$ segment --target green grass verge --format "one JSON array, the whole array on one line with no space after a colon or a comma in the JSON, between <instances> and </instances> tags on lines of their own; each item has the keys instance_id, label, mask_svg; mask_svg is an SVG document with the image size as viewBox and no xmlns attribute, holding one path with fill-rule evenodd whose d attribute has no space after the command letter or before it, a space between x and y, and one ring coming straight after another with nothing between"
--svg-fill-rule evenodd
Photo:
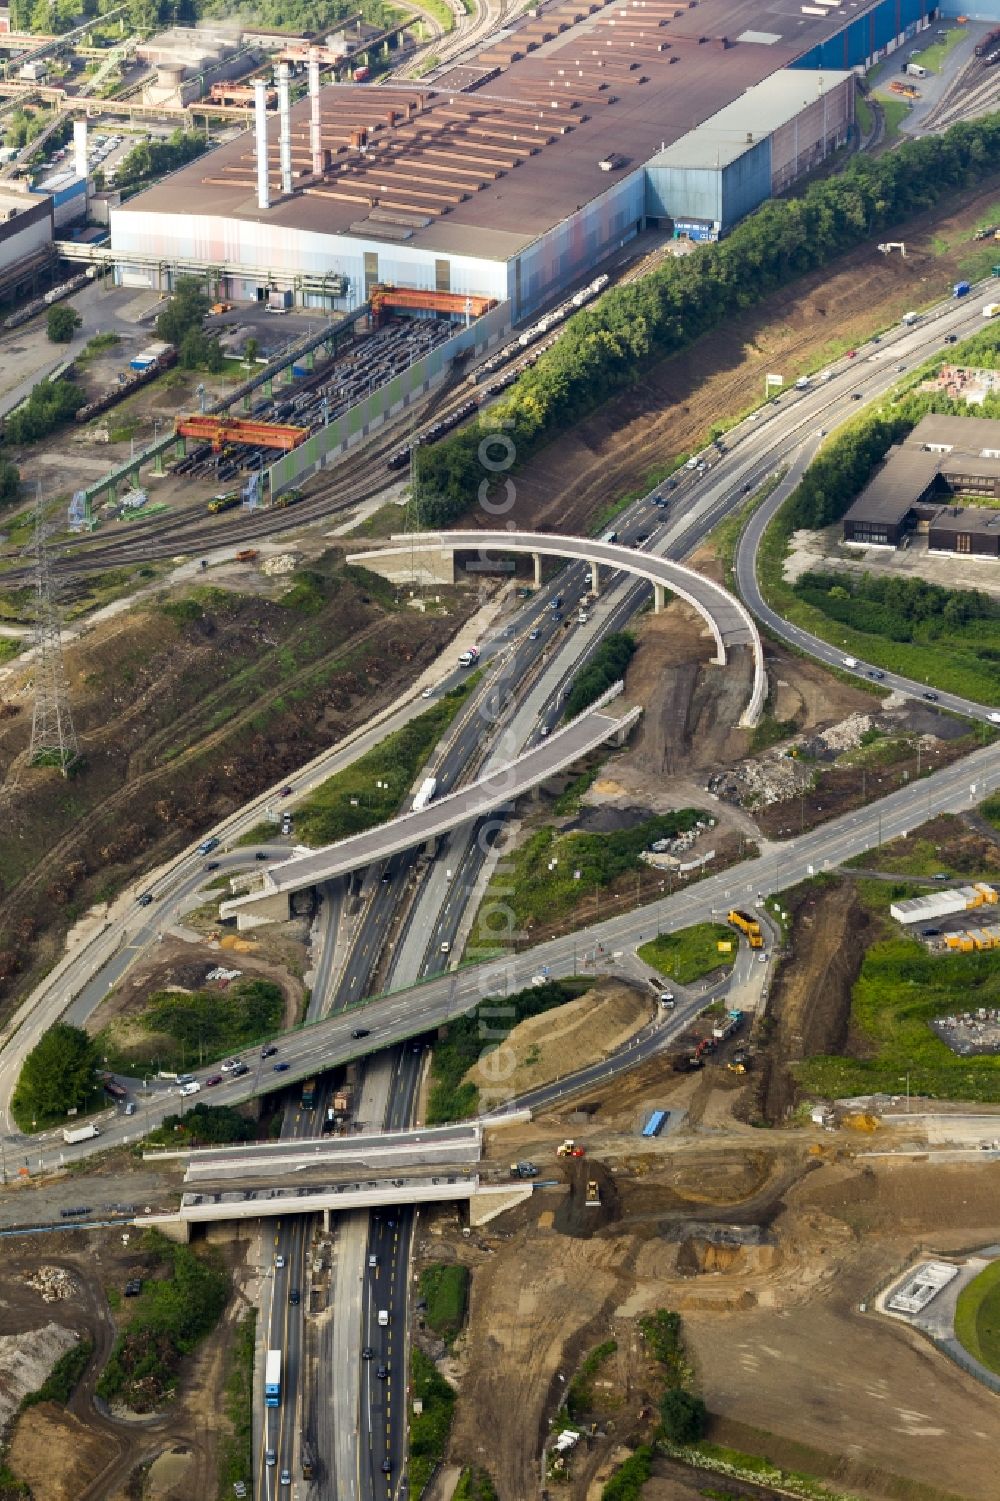
<instances>
[{"instance_id":1,"label":"green grass verge","mask_svg":"<svg viewBox=\"0 0 1000 1501\"><path fill-rule=\"evenodd\" d=\"M883 139L887 142L893 142L899 139L901 134L901 125L910 113L913 106L906 100L889 97L880 99L885 119L885 129Z\"/></svg>"},{"instance_id":2,"label":"green grass verge","mask_svg":"<svg viewBox=\"0 0 1000 1501\"><path fill-rule=\"evenodd\" d=\"M932 44L924 50L912 56L910 61L926 68L930 71L936 73L940 71L950 53L963 39L967 33L963 27L949 29L941 40Z\"/></svg>"},{"instance_id":3,"label":"green grass verge","mask_svg":"<svg viewBox=\"0 0 1000 1501\"><path fill-rule=\"evenodd\" d=\"M483 1000L477 1011L449 1022L444 1036L433 1047L427 1114L427 1125L440 1124L467 1118L475 1114L480 1103L479 1090L471 1081L463 1082L465 1073L488 1051L496 1049L518 1022L562 1005L582 994L590 987L590 980L562 980L526 989L509 996Z\"/></svg>"},{"instance_id":4,"label":"green grass verge","mask_svg":"<svg viewBox=\"0 0 1000 1501\"><path fill-rule=\"evenodd\" d=\"M385 738L380 744L322 784L295 812L296 841L307 845L320 846L372 828L393 818L411 789L417 774L460 709L476 679L470 678L404 727ZM248 835L244 842L256 842Z\"/></svg>"},{"instance_id":5,"label":"green grass verge","mask_svg":"<svg viewBox=\"0 0 1000 1501\"><path fill-rule=\"evenodd\" d=\"M469 1269L461 1265L446 1263L431 1263L420 1273L419 1284L420 1296L428 1303L424 1319L429 1328L449 1345L453 1343L465 1320L469 1281Z\"/></svg>"},{"instance_id":6,"label":"green grass verge","mask_svg":"<svg viewBox=\"0 0 1000 1501\"><path fill-rule=\"evenodd\" d=\"M176 1392L182 1360L216 1324L223 1311L229 1294L229 1278L216 1247L198 1255L188 1246L173 1244L154 1231L143 1236L143 1246L168 1275L148 1278L133 1304L130 1324L118 1337L98 1385L98 1394L108 1401L120 1401L137 1413L153 1412Z\"/></svg>"},{"instance_id":7,"label":"green grass verge","mask_svg":"<svg viewBox=\"0 0 1000 1501\"><path fill-rule=\"evenodd\" d=\"M561 834L549 825L537 830L525 843L503 862L505 868L490 881L480 912L500 908L513 913L516 929L527 932L532 925L555 921L572 912L582 897L610 886L625 873L646 868L639 857L654 842L693 828L703 815L696 809L683 809L671 814L655 816L629 829L599 834L576 832ZM492 928L484 916L476 920L475 931L488 938Z\"/></svg>"},{"instance_id":8,"label":"green grass verge","mask_svg":"<svg viewBox=\"0 0 1000 1501\"><path fill-rule=\"evenodd\" d=\"M600 774L603 763L599 763L585 770L572 780L553 804L553 813L558 816L567 816L578 812L582 804L582 798Z\"/></svg>"},{"instance_id":9,"label":"green grass verge","mask_svg":"<svg viewBox=\"0 0 1000 1501\"><path fill-rule=\"evenodd\" d=\"M463 1469L458 1483L452 1495L452 1501L500 1501L491 1477L486 1470L477 1467Z\"/></svg>"},{"instance_id":10,"label":"green grass verge","mask_svg":"<svg viewBox=\"0 0 1000 1501\"><path fill-rule=\"evenodd\" d=\"M707 540L725 570L725 580L728 587L735 590L735 555L740 537L750 517L764 502L782 480L786 471L784 466L774 473L741 505L727 516L713 529Z\"/></svg>"},{"instance_id":11,"label":"green grass verge","mask_svg":"<svg viewBox=\"0 0 1000 1501\"><path fill-rule=\"evenodd\" d=\"M958 1296L955 1319L955 1334L962 1346L975 1358L993 1372L1000 1374L1000 1258L990 1263Z\"/></svg>"},{"instance_id":12,"label":"green grass verge","mask_svg":"<svg viewBox=\"0 0 1000 1501\"><path fill-rule=\"evenodd\" d=\"M871 105L863 95L857 94L855 102L855 113L857 124L863 136L867 136L871 133L873 126L873 113Z\"/></svg>"},{"instance_id":13,"label":"green grass verge","mask_svg":"<svg viewBox=\"0 0 1000 1501\"><path fill-rule=\"evenodd\" d=\"M819 1055L804 1061L794 1069L801 1086L810 1093L833 1098L874 1092L901 1093L908 1075L911 1093L936 1097L994 1102L1000 1091L1000 1056L962 1057L952 1052L929 1027L932 1019L955 1011L1000 1005L1000 955L991 952L939 955L928 953L920 943L907 938L895 937L874 944L866 954L852 995L851 1022L867 1043L871 1056L860 1059ZM898 899L891 884L871 882L871 888L881 885L883 905Z\"/></svg>"},{"instance_id":14,"label":"green grass verge","mask_svg":"<svg viewBox=\"0 0 1000 1501\"><path fill-rule=\"evenodd\" d=\"M253 1377L255 1348L256 1310L251 1308L237 1326L224 1388L223 1407L232 1431L221 1440L219 1466L219 1501L227 1501L233 1494L233 1486L241 1481L249 1486L252 1476L252 1455Z\"/></svg>"},{"instance_id":15,"label":"green grass verge","mask_svg":"<svg viewBox=\"0 0 1000 1501\"><path fill-rule=\"evenodd\" d=\"M681 984L690 984L716 970L728 970L734 964L738 949L738 934L724 924L705 922L668 934L662 935L640 947L638 951L640 957L665 977ZM731 953L718 950L718 943L726 941L732 944Z\"/></svg>"},{"instance_id":16,"label":"green grass verge","mask_svg":"<svg viewBox=\"0 0 1000 1501\"><path fill-rule=\"evenodd\" d=\"M962 842L968 831L956 815L940 815L934 820L933 835L919 828L909 835L883 844L876 850L868 850L843 862L846 868L877 870L883 873L927 878L942 875L955 882L1000 879L1000 848L981 858L977 846L965 852ZM951 861L947 856L948 842L952 837L958 842L952 851L957 858Z\"/></svg>"},{"instance_id":17,"label":"green grass verge","mask_svg":"<svg viewBox=\"0 0 1000 1501\"><path fill-rule=\"evenodd\" d=\"M456 1396L455 1392L420 1348L415 1346L412 1351L411 1368L409 1430L409 1459L408 1468L411 1496L421 1496L435 1469L442 1459L450 1430ZM423 1412L417 1414L413 1409L413 1399L421 1399Z\"/></svg>"}]
</instances>

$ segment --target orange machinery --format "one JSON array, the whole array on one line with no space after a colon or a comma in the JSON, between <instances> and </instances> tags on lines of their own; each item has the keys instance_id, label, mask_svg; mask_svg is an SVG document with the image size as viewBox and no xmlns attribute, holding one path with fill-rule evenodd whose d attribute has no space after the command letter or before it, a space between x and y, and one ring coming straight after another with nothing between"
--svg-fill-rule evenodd
<instances>
[{"instance_id":1,"label":"orange machinery","mask_svg":"<svg viewBox=\"0 0 1000 1501\"><path fill-rule=\"evenodd\" d=\"M210 441L214 451L219 451L226 445L232 443L247 444L277 449L287 452L301 444L309 435L309 429L288 425L197 414L177 419L175 430L177 436L202 442Z\"/></svg>"},{"instance_id":2,"label":"orange machinery","mask_svg":"<svg viewBox=\"0 0 1000 1501\"><path fill-rule=\"evenodd\" d=\"M450 315L465 315L467 311L470 316L477 318L496 305L495 299L480 295L402 288L387 284L377 284L370 289L370 301L373 321L378 327L391 309L427 310Z\"/></svg>"}]
</instances>

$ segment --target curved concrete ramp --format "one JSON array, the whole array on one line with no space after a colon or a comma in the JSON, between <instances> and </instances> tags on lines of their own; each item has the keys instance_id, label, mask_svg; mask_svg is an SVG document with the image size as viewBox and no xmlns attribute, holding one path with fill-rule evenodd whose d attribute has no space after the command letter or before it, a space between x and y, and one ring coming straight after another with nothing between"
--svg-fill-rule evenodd
<instances>
[{"instance_id":1,"label":"curved concrete ramp","mask_svg":"<svg viewBox=\"0 0 1000 1501\"><path fill-rule=\"evenodd\" d=\"M417 812L409 812L385 824L320 849L266 867L260 874L260 887L221 903L222 916L235 915L240 928L287 919L291 895L444 835L456 827L514 803L521 796L607 741L622 740L640 715L640 707L627 709L617 718L603 707L623 690L619 681L592 707L528 752L467 786L450 793Z\"/></svg>"},{"instance_id":2,"label":"curved concrete ramp","mask_svg":"<svg viewBox=\"0 0 1000 1501\"><path fill-rule=\"evenodd\" d=\"M625 545L588 538L539 533L473 530L432 533L418 536L392 536L392 546L349 556L347 562L371 566L390 557L404 557L419 552L436 552L453 556L458 551L489 551L501 555L513 553L532 554L536 560L536 580L541 556L549 555L586 562L592 567L596 593L597 571L600 565L624 571L653 584L657 611L667 590L690 605L706 621L716 643L715 663L725 666L730 649L747 646L753 653L754 673L750 699L739 722L752 727L760 717L767 693L762 643L756 623L742 601L714 581L681 564Z\"/></svg>"}]
</instances>

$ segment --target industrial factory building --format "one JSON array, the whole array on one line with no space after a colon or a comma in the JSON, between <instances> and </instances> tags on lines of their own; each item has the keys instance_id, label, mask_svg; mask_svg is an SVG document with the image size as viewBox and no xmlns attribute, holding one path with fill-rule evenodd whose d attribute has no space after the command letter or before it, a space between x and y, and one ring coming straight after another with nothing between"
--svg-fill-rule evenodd
<instances>
[{"instance_id":1,"label":"industrial factory building","mask_svg":"<svg viewBox=\"0 0 1000 1501\"><path fill-rule=\"evenodd\" d=\"M1000 508L942 503L950 496L975 496L1000 502L1000 420L963 417L928 415L919 422L904 443L890 450L885 462L844 516L844 540L848 545L896 548L914 533L927 534L929 550L995 558L1000 556Z\"/></svg>"},{"instance_id":2,"label":"industrial factory building","mask_svg":"<svg viewBox=\"0 0 1000 1501\"><path fill-rule=\"evenodd\" d=\"M87 217L87 124L81 120L74 122L73 150L68 163L32 187L25 181L12 180L5 182L0 193L0 299L10 299L30 293L51 268L55 260L54 238L65 225Z\"/></svg>"},{"instance_id":3,"label":"industrial factory building","mask_svg":"<svg viewBox=\"0 0 1000 1501\"><path fill-rule=\"evenodd\" d=\"M311 65L309 96L290 106L288 72L278 69L278 111L267 113L265 84L259 85L256 126L111 212L111 244L130 285L164 286L177 269L206 266L224 298L266 300L269 287L291 288L302 303L346 305L332 290L338 277L347 277L349 302L358 304L378 282L498 299L520 320L633 237L647 223L668 220L693 239L715 239L773 193L782 191L846 139L853 120L853 67L872 62L923 27L936 12L927 0L876 0L851 7L851 24L871 17L879 41L872 55L837 68L824 61L822 72L802 65L836 39L848 23L840 10L793 0L771 0L764 14L757 0L554 0L493 37L479 53L424 83L319 87L318 66Z\"/></svg>"}]
</instances>

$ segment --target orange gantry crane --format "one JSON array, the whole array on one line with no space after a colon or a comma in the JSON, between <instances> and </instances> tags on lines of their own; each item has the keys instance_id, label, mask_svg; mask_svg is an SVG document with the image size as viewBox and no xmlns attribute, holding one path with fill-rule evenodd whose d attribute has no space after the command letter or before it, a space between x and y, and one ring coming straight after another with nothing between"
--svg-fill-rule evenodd
<instances>
[{"instance_id":1,"label":"orange gantry crane","mask_svg":"<svg viewBox=\"0 0 1000 1501\"><path fill-rule=\"evenodd\" d=\"M416 311L432 311L440 314L479 317L496 305L496 300L485 296L397 287L390 284L377 284L370 289L370 302L373 321L379 327L390 310L397 309Z\"/></svg>"},{"instance_id":2,"label":"orange gantry crane","mask_svg":"<svg viewBox=\"0 0 1000 1501\"><path fill-rule=\"evenodd\" d=\"M176 420L175 431L177 436L202 442L210 441L214 451L218 452L227 444L246 444L282 450L288 452L303 442L309 435L309 428L216 416L194 414Z\"/></svg>"}]
</instances>

